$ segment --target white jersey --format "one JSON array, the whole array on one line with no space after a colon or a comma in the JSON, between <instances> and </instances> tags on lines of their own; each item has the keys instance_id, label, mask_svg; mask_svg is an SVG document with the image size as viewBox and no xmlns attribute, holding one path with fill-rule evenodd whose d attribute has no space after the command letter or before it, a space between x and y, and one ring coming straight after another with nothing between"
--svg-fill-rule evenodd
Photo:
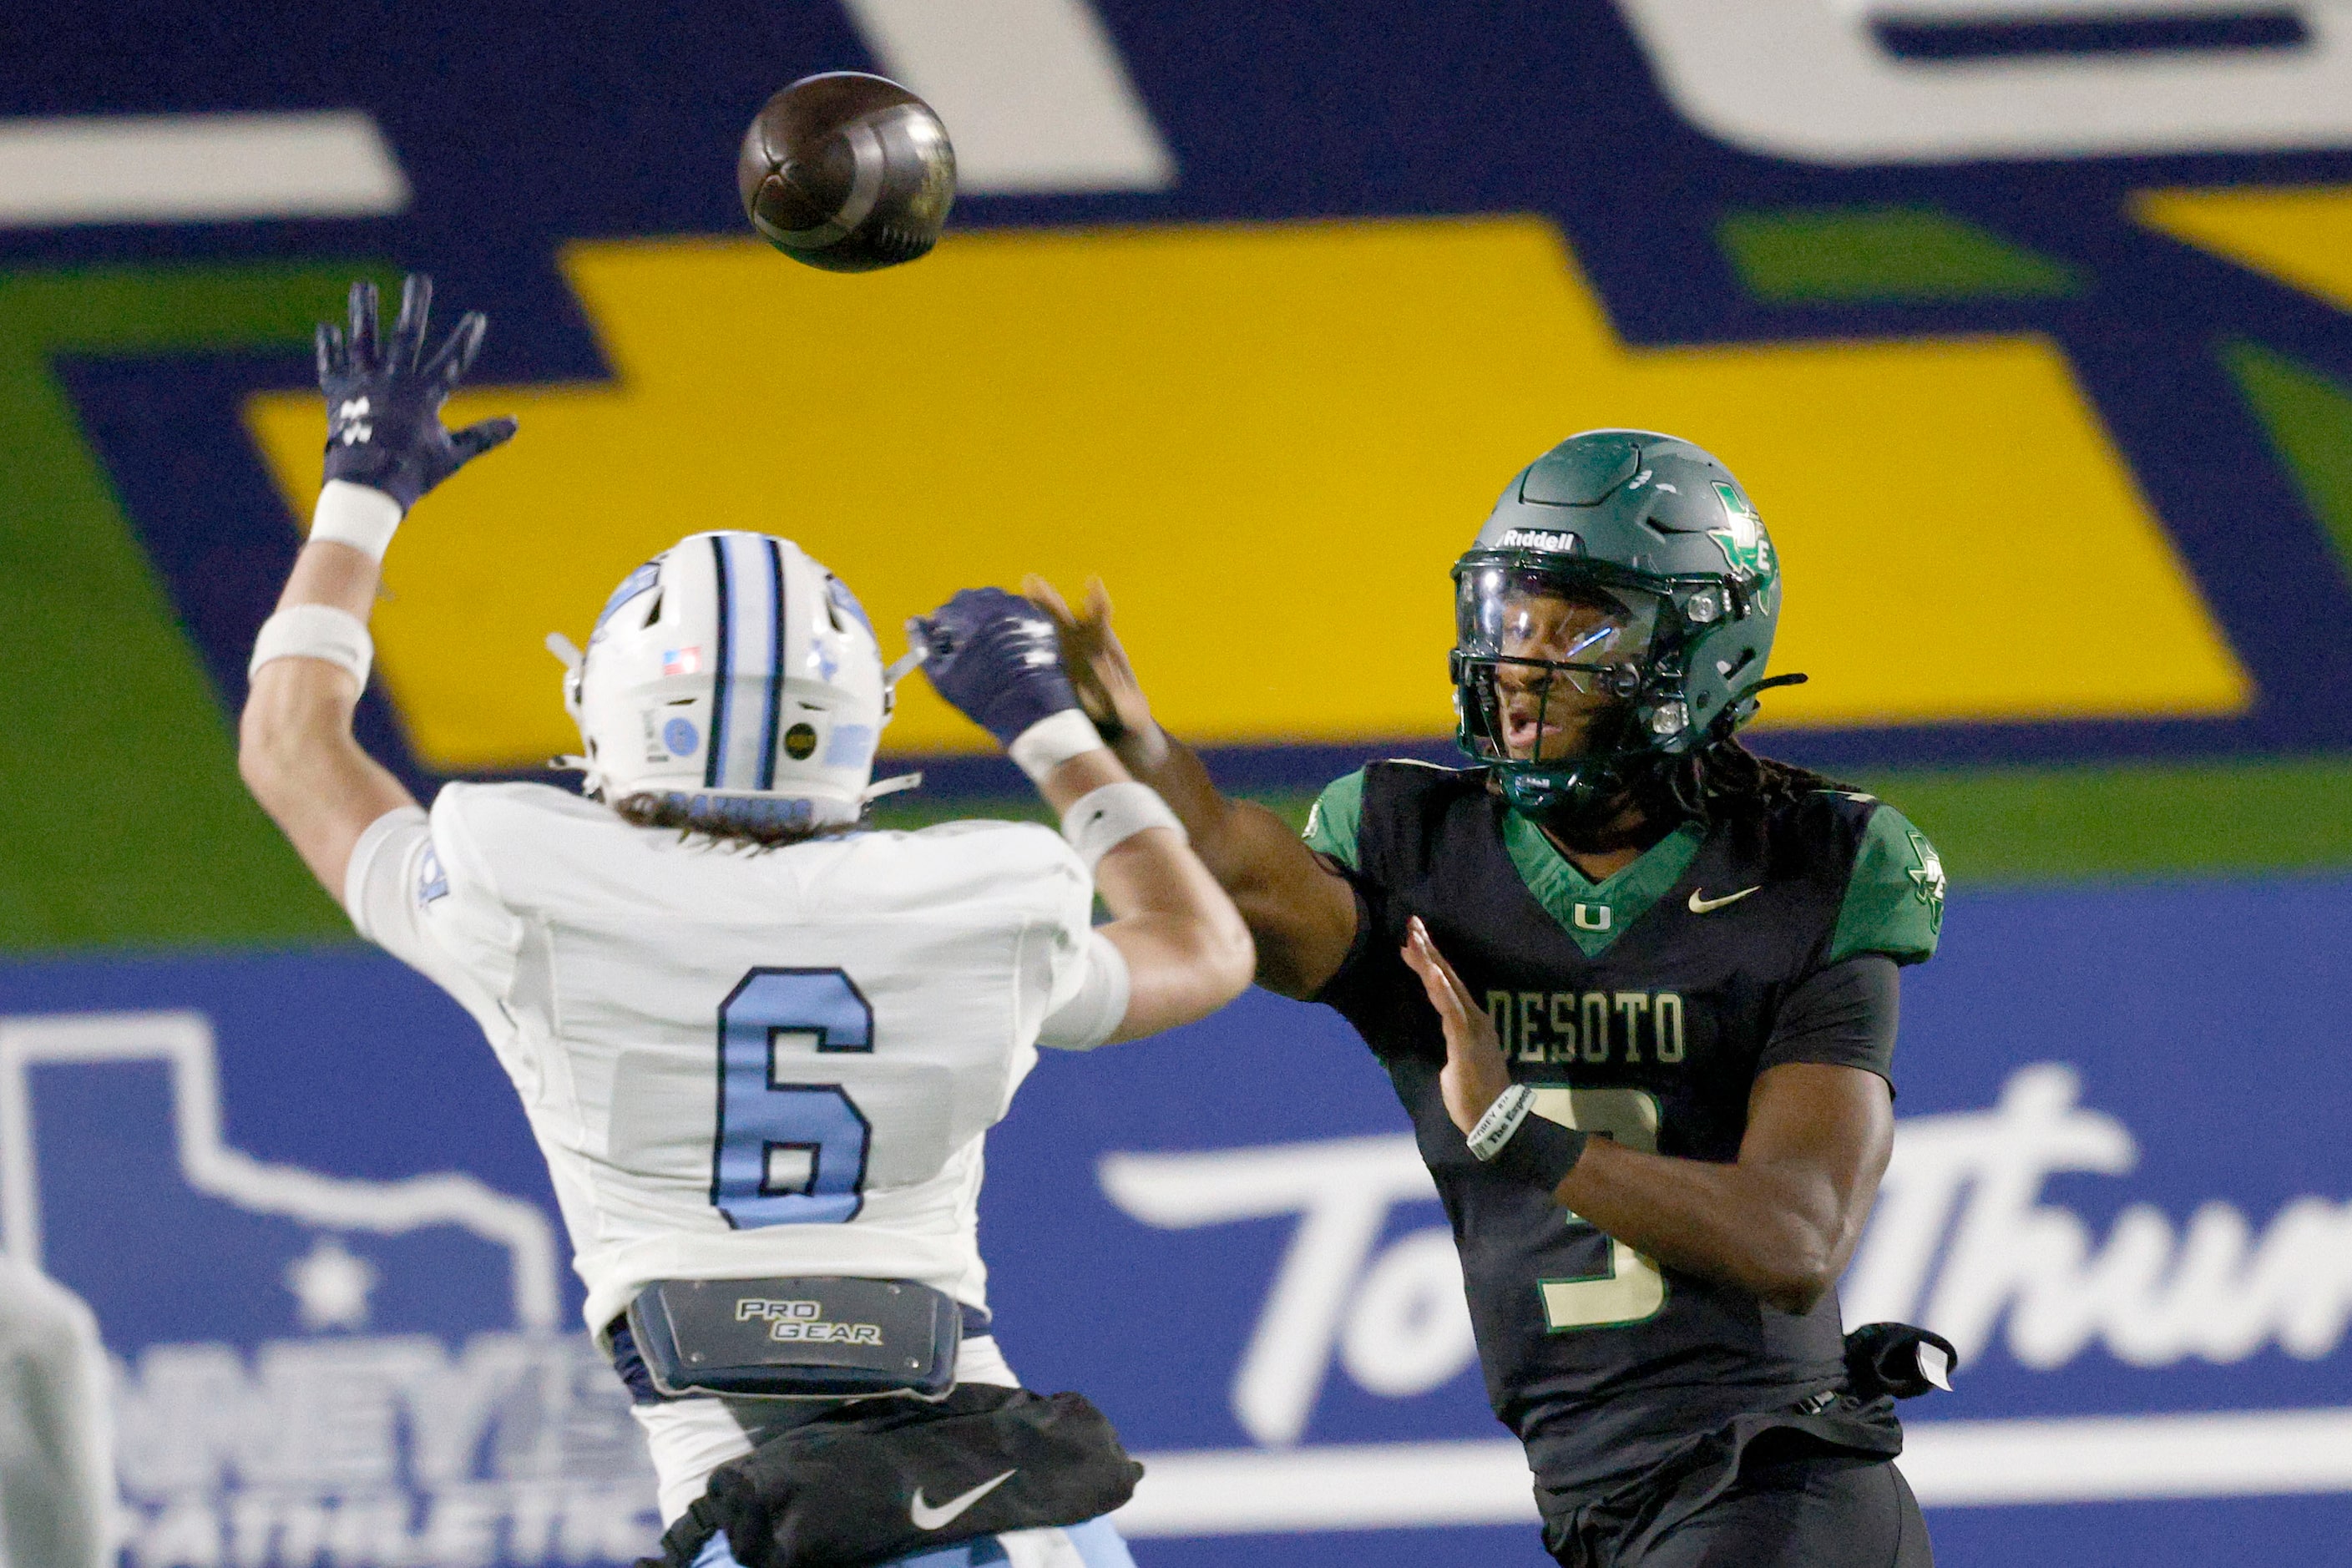
<instances>
[{"instance_id":1,"label":"white jersey","mask_svg":"<svg viewBox=\"0 0 2352 1568\"><path fill-rule=\"evenodd\" d=\"M984 1131L1004 1114L1041 1043L1088 1047L1114 1031L1125 1009L1125 971L1091 927L1092 879L1059 836L1035 825L968 821L912 833L858 832L756 853L629 825L606 807L544 785L448 785L430 813L397 811L370 827L352 856L345 900L359 931L436 982L477 1018L520 1096L548 1165L588 1293L584 1316L598 1333L653 1279L798 1275L914 1279L984 1310L986 1279L975 1237Z\"/></svg>"}]
</instances>

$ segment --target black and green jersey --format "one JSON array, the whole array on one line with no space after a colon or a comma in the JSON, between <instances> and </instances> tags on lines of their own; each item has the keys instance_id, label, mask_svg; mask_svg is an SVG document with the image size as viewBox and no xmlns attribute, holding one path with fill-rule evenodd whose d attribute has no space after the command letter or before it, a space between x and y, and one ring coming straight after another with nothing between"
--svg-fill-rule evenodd
<instances>
[{"instance_id":1,"label":"black and green jersey","mask_svg":"<svg viewBox=\"0 0 2352 1568\"><path fill-rule=\"evenodd\" d=\"M1408 919L1416 914L1495 1021L1515 1078L1536 1088L1538 1113L1666 1155L1722 1162L1736 1159L1756 1076L1784 1060L1832 1060L1886 1074L1885 1054L1776 1037L1776 1020L1793 990L1832 966L1874 952L1907 964L1933 954L1943 912L1944 874L1932 847L1896 812L1867 795L1823 791L1775 808L1759 823L1685 824L1607 881L1593 883L1489 789L1486 772L1384 762L1326 789L1307 826L1307 843L1348 871L1362 906L1355 950L1317 998L1347 1016L1391 1074L1453 1225L1493 1407L1526 1441L1539 1484L1556 1496L1623 1484L1738 1417L1788 1410L1843 1386L1842 1326L1833 1293L1802 1316L1780 1312L1740 1289L1663 1268L1474 1160L1441 1102L1444 1037L1419 981L1399 957ZM1889 1444L1892 1415L1872 1411Z\"/></svg>"}]
</instances>

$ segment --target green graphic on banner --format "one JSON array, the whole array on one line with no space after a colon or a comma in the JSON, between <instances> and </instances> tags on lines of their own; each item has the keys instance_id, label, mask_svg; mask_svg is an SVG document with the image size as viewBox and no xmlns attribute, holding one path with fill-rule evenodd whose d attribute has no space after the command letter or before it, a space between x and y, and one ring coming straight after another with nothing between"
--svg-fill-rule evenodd
<instances>
[{"instance_id":1,"label":"green graphic on banner","mask_svg":"<svg viewBox=\"0 0 2352 1568\"><path fill-rule=\"evenodd\" d=\"M352 267L318 264L15 272L0 277L0 663L9 673L0 691L0 827L10 847L0 862L0 949L316 939L348 934L348 926L243 790L235 765L234 721L184 633L50 365L59 353L146 355L307 344L314 321L338 314Z\"/></svg>"},{"instance_id":2,"label":"green graphic on banner","mask_svg":"<svg viewBox=\"0 0 2352 1568\"><path fill-rule=\"evenodd\" d=\"M2352 390L2286 357L2253 342L2242 342L2225 346L2223 357L2294 479L2307 507L2326 529L2348 578L2352 580Z\"/></svg>"},{"instance_id":3,"label":"green graphic on banner","mask_svg":"<svg viewBox=\"0 0 2352 1568\"><path fill-rule=\"evenodd\" d=\"M2082 291L2083 280L2074 268L2022 247L1971 222L1930 207L1889 205L1735 212L1723 218L1717 236L1748 292L1760 300L1776 302L1861 301L1892 302L2066 297Z\"/></svg>"}]
</instances>

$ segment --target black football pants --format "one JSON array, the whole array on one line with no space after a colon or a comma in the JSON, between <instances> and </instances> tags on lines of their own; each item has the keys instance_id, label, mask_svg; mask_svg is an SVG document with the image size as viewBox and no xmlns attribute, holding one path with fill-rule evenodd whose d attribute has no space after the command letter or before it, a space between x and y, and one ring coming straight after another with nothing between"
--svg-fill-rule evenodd
<instances>
[{"instance_id":1,"label":"black football pants","mask_svg":"<svg viewBox=\"0 0 2352 1568\"><path fill-rule=\"evenodd\" d=\"M1853 1455L1801 1452L1760 1464L1751 1454L1738 1481L1705 1507L1622 1563L1622 1568L1932 1568L1933 1557L1918 1503L1892 1462Z\"/></svg>"}]
</instances>

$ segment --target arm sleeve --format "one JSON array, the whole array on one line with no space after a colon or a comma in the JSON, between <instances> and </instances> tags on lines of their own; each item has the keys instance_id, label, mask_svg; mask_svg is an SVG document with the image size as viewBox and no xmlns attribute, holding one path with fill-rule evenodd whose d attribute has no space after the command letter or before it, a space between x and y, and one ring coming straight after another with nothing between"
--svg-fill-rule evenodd
<instances>
[{"instance_id":1,"label":"arm sleeve","mask_svg":"<svg viewBox=\"0 0 2352 1568\"><path fill-rule=\"evenodd\" d=\"M1045 1018L1037 1043L1042 1047L1069 1050L1087 1050L1109 1041L1125 1020L1130 992L1130 975L1124 955L1100 931L1088 931L1080 957L1081 975L1076 992Z\"/></svg>"},{"instance_id":2,"label":"arm sleeve","mask_svg":"<svg viewBox=\"0 0 2352 1568\"><path fill-rule=\"evenodd\" d=\"M416 927L410 914L412 883L404 874L430 847L430 822L423 807L411 805L395 809L376 819L362 835L347 864L343 897L344 908L360 935L405 959L408 955L396 945Z\"/></svg>"},{"instance_id":3,"label":"arm sleeve","mask_svg":"<svg viewBox=\"0 0 2352 1568\"><path fill-rule=\"evenodd\" d=\"M383 815L367 828L355 847L346 870L343 905L359 934L417 971L463 1004L472 1007L488 1001L486 990L440 939L429 912L434 904L448 898L451 886L436 847L431 823L423 808L409 805Z\"/></svg>"},{"instance_id":4,"label":"arm sleeve","mask_svg":"<svg viewBox=\"0 0 2352 1568\"><path fill-rule=\"evenodd\" d=\"M1832 964L1802 980L1784 1000L1759 1062L1759 1072L1789 1062L1803 1062L1851 1067L1873 1072L1893 1085L1891 1063L1898 1019L1899 975L1895 960L1883 953L1868 952Z\"/></svg>"}]
</instances>

